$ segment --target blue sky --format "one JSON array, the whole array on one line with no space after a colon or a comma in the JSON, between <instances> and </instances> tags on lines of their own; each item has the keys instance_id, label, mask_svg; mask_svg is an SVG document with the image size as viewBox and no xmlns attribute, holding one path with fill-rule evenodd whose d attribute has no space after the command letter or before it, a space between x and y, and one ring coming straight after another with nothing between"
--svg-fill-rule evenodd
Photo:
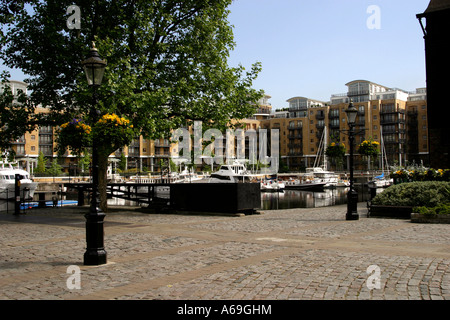
<instances>
[{"instance_id":1,"label":"blue sky","mask_svg":"<svg viewBox=\"0 0 450 320\"><path fill-rule=\"evenodd\" d=\"M426 86L425 67L425 56L423 36L416 14L424 12L430 0L235 0L230 7L231 13L228 19L233 26L236 46L229 59L231 67L240 64L249 69L254 62L258 61L262 62L262 71L254 84L255 88L262 89L272 97L270 101L275 109L288 106L287 99L296 96L302 96L327 102L332 94L347 92L346 82L359 79L369 80L390 87L396 87L411 91ZM22 80L26 77L18 70L11 71L12 79ZM377 6L379 10L379 19L375 19L374 11L367 12L369 6ZM368 29L367 20L371 22L380 22L379 29Z\"/></svg>"},{"instance_id":2,"label":"blue sky","mask_svg":"<svg viewBox=\"0 0 450 320\"><path fill-rule=\"evenodd\" d=\"M236 47L229 58L230 65L234 66L240 63L246 68L258 60L262 63L262 71L254 84L255 89L264 89L271 97L272 108L288 107L287 99L296 96L303 96L318 100L329 101L331 95L348 91L345 84L353 80L362 79L372 81L390 87L396 87L410 91L426 86L425 67L425 57L423 33L415 14L424 12L430 0L317 0L313 1L299 0L235 0L230 7L231 13L228 20L234 25ZM366 11L372 4L379 8L379 19L375 20L374 11ZM380 22L379 29L368 29L367 21L375 23Z\"/></svg>"}]
</instances>

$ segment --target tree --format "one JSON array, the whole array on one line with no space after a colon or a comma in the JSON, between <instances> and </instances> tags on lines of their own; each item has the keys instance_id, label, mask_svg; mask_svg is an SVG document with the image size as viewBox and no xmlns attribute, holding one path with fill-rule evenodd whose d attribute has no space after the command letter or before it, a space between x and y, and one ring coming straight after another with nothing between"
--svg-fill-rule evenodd
<instances>
[{"instance_id":1,"label":"tree","mask_svg":"<svg viewBox=\"0 0 450 320\"><path fill-rule=\"evenodd\" d=\"M57 176L61 174L62 172L62 168L58 163L58 162L57 158L53 158L53 159L50 166L47 170L47 172L53 176Z\"/></svg>"},{"instance_id":2,"label":"tree","mask_svg":"<svg viewBox=\"0 0 450 320\"><path fill-rule=\"evenodd\" d=\"M46 171L46 163L47 161L42 151L41 151L38 156L36 169L33 171L36 173L45 173Z\"/></svg>"},{"instance_id":3,"label":"tree","mask_svg":"<svg viewBox=\"0 0 450 320\"><path fill-rule=\"evenodd\" d=\"M230 119L241 119L251 115L262 92L252 89L252 84L261 68L259 63L255 63L248 72L243 66L229 67L226 60L234 46L232 27L227 20L231 0L167 0L155 1L95 0L79 0L74 3L81 8L81 29L68 30L66 23L69 15L65 13L68 6L74 4L72 0L55 1L22 0L14 3L9 0L0 0L0 9L3 14L0 23L5 27L1 41L0 57L8 67L20 69L29 76L27 80L31 92L27 105L41 105L49 107L49 113L32 116L28 114L28 123L64 124L75 118L82 120L92 128L92 136L99 138L98 128L102 128L90 117L92 106L92 91L87 85L80 62L86 57L91 41L95 40L100 54L108 62L103 83L98 89L98 109L101 115L112 114L130 121L136 134L152 140L169 135L171 130L190 124L195 120L203 121L203 125L223 129L230 125ZM99 187L102 210L106 210L106 177L108 156L121 146L104 142L99 149Z\"/></svg>"},{"instance_id":4,"label":"tree","mask_svg":"<svg viewBox=\"0 0 450 320\"><path fill-rule=\"evenodd\" d=\"M120 160L118 164L119 169L120 169L122 172L126 170L127 164L127 160L124 154L125 153L121 153Z\"/></svg>"},{"instance_id":5,"label":"tree","mask_svg":"<svg viewBox=\"0 0 450 320\"><path fill-rule=\"evenodd\" d=\"M90 154L88 153L84 153L84 154L79 156L78 161L78 168L82 174L87 171L88 171L91 159Z\"/></svg>"},{"instance_id":6,"label":"tree","mask_svg":"<svg viewBox=\"0 0 450 320\"><path fill-rule=\"evenodd\" d=\"M0 150L7 151L14 157L14 151L11 147L11 142L34 128L34 124L30 120L34 112L34 108L30 104L25 93L21 90L18 92L13 93L8 82L9 72L3 71L0 75Z\"/></svg>"}]
</instances>

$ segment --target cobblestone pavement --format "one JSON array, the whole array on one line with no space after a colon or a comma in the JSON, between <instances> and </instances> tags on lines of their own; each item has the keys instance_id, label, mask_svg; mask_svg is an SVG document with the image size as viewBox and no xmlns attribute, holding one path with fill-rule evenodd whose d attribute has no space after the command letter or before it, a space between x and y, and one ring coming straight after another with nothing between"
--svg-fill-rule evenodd
<instances>
[{"instance_id":1,"label":"cobblestone pavement","mask_svg":"<svg viewBox=\"0 0 450 320\"><path fill-rule=\"evenodd\" d=\"M84 208L35 209L19 217L0 212L0 299L162 299L166 300L185 299L220 299L323 300L390 299L435 300L450 299L450 224L417 224L401 219L366 218L367 209L360 203L360 221L345 221L346 205L322 208L263 211L258 215L236 217L203 215L149 214L132 211L114 211L107 214L105 221L105 245L108 255L108 264L96 267L82 266L85 247ZM80 267L80 289L76 288L75 276L67 268L73 265Z\"/></svg>"}]
</instances>

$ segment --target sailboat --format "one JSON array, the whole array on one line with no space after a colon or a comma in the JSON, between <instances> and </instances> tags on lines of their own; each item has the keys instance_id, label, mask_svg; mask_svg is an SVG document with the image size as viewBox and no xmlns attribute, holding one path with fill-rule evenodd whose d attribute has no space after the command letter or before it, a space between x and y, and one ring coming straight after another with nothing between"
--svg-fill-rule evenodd
<instances>
[{"instance_id":1,"label":"sailboat","mask_svg":"<svg viewBox=\"0 0 450 320\"><path fill-rule=\"evenodd\" d=\"M386 177L384 168L385 166L385 161L386 163L387 168L388 166L387 156L386 154L383 137L382 128L381 126L380 128L381 142L381 159L382 171L381 175L377 176L374 177L373 180L368 182L369 189L370 188L381 188L388 187L393 184L393 180L388 177Z\"/></svg>"},{"instance_id":2,"label":"sailboat","mask_svg":"<svg viewBox=\"0 0 450 320\"><path fill-rule=\"evenodd\" d=\"M328 144L327 137L327 129L325 126L319 145L317 156L315 160L313 168L307 168L305 172L313 174L316 182L325 182L324 188L334 188L340 186L348 186L348 182L340 180L339 175L332 171L328 171L327 166L328 161L326 156L325 149ZM323 156L323 164L324 165L320 166L320 161Z\"/></svg>"},{"instance_id":3,"label":"sailboat","mask_svg":"<svg viewBox=\"0 0 450 320\"><path fill-rule=\"evenodd\" d=\"M338 186L348 186L344 181L340 181L339 175L331 171L327 171L327 160L325 152L325 147L327 144L327 136L326 127L325 127L320 141L318 150L316 158L314 162L313 167L306 168L306 174L304 175L302 180L291 180L285 182L285 189L312 190L317 190L321 191L325 188L334 188ZM320 165L322 157L323 159L323 163L324 164Z\"/></svg>"}]
</instances>

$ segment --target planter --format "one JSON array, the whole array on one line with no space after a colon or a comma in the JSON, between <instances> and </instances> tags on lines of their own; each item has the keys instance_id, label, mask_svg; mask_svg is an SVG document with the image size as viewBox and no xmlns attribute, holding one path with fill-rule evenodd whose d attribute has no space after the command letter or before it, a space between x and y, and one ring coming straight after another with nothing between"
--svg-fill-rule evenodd
<instances>
[{"instance_id":1,"label":"planter","mask_svg":"<svg viewBox=\"0 0 450 320\"><path fill-rule=\"evenodd\" d=\"M432 215L426 214L428 215L416 213L412 213L411 216L411 222L420 223L434 223L449 224L450 222L450 215L446 214L436 214Z\"/></svg>"},{"instance_id":2,"label":"planter","mask_svg":"<svg viewBox=\"0 0 450 320\"><path fill-rule=\"evenodd\" d=\"M411 206L397 206L375 205L369 205L368 208L368 217L382 217L395 218L410 219L413 207Z\"/></svg>"}]
</instances>

